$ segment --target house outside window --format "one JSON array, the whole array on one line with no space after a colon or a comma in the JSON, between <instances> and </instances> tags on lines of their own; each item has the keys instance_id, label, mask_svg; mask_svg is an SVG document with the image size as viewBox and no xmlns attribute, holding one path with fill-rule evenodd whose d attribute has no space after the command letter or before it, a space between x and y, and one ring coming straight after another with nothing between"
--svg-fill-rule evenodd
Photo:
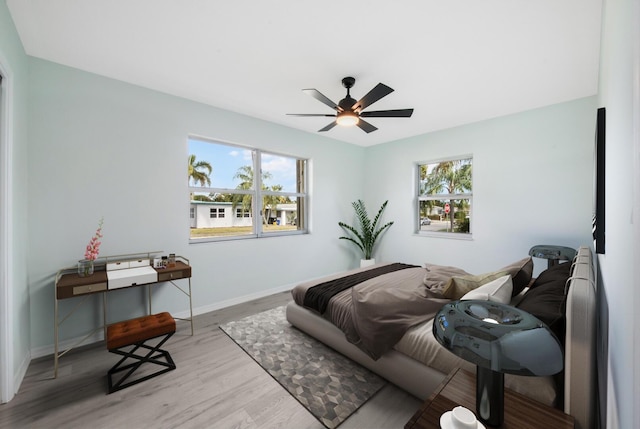
<instances>
[{"instance_id":1,"label":"house outside window","mask_svg":"<svg viewBox=\"0 0 640 429\"><path fill-rule=\"evenodd\" d=\"M199 137L189 137L188 180L191 219L190 243L226 239L250 238L307 233L308 194L306 177L308 160L294 156L280 154ZM230 217L225 217L226 209L232 210Z\"/></svg>"},{"instance_id":2,"label":"house outside window","mask_svg":"<svg viewBox=\"0 0 640 429\"><path fill-rule=\"evenodd\" d=\"M472 155L462 157L417 163L416 169L417 175L417 200L415 217L417 224L417 233L426 235L448 236L459 238L471 237L472 229L472 203L473 199L472 186Z\"/></svg>"}]
</instances>

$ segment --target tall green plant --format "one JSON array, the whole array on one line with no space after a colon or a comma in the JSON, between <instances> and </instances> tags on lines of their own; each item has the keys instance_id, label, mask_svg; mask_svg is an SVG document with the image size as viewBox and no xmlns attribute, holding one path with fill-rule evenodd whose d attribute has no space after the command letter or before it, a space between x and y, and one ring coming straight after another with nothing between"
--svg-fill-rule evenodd
<instances>
[{"instance_id":1,"label":"tall green plant","mask_svg":"<svg viewBox=\"0 0 640 429\"><path fill-rule=\"evenodd\" d=\"M383 203L373 221L371 221L368 214L364 203L361 199L352 203L358 220L359 228L348 225L342 222L338 222L339 226L348 232L352 232L353 236L343 236L338 238L351 241L362 251L365 259L371 259L374 245L377 239L383 231L391 226L394 222L389 222L377 229L377 225L384 210L388 202L388 200Z\"/></svg>"}]
</instances>

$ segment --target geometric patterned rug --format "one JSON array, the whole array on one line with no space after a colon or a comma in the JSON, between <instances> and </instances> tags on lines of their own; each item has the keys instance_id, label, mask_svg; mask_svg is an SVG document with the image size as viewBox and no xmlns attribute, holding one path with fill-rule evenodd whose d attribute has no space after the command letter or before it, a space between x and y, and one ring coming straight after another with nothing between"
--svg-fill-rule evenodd
<instances>
[{"instance_id":1,"label":"geometric patterned rug","mask_svg":"<svg viewBox=\"0 0 640 429\"><path fill-rule=\"evenodd\" d=\"M336 428L386 384L385 380L333 350L289 324L286 319L284 306L224 324L219 327L328 429Z\"/></svg>"}]
</instances>

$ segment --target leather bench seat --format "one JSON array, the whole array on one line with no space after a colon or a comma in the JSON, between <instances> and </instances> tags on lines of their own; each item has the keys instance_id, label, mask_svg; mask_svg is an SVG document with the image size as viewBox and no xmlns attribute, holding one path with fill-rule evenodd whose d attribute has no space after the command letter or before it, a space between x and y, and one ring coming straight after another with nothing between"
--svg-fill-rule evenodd
<instances>
[{"instance_id":1,"label":"leather bench seat","mask_svg":"<svg viewBox=\"0 0 640 429\"><path fill-rule=\"evenodd\" d=\"M133 344L163 335L176 331L176 324L174 318L167 312L150 315L115 323L108 326L107 331L107 348L110 350Z\"/></svg>"}]
</instances>

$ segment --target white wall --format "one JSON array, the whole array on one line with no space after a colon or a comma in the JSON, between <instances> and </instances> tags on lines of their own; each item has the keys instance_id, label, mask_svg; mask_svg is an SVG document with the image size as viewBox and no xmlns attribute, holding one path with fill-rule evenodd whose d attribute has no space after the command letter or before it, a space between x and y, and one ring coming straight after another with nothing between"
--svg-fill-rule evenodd
<instances>
[{"instance_id":1,"label":"white wall","mask_svg":"<svg viewBox=\"0 0 640 429\"><path fill-rule=\"evenodd\" d=\"M606 108L606 253L598 258L608 309L608 320L602 320L608 328L608 373L606 426L610 429L640 427L640 353L638 344L640 319L637 309L640 304L640 293L638 289L640 246L640 191L639 170L640 142L638 136L640 121L639 97L640 93L640 57L639 46L640 8L637 1L625 0L604 0L599 93L599 105Z\"/></svg>"},{"instance_id":2,"label":"white wall","mask_svg":"<svg viewBox=\"0 0 640 429\"><path fill-rule=\"evenodd\" d=\"M395 260L419 264L426 262L449 264L455 261L474 274L490 271L527 256L529 248L537 244L556 244L575 248L590 243L591 204L593 189L593 155L596 103L595 96L578 100L376 146L367 150L367 204L377 208L385 199L389 201L383 220L395 222L381 242L377 254L381 260ZM447 239L414 235L415 177L413 163L469 154L473 156L473 240ZM536 270L546 267L546 261L536 260Z\"/></svg>"},{"instance_id":3,"label":"white wall","mask_svg":"<svg viewBox=\"0 0 640 429\"><path fill-rule=\"evenodd\" d=\"M31 345L39 354L50 352L53 341L53 279L58 268L74 265L94 232L100 217L104 216L102 255L161 250L188 257L193 267L193 285L194 307L201 312L238 299L267 293L306 279L346 269L355 263L337 238L340 233L337 220L350 211L349 202L361 196L363 191L363 148L291 129L40 60L30 58L29 216L30 250L29 284L31 299ZM311 234L189 245L189 197L186 176L188 133L256 147L310 159ZM143 295L139 290L113 293L112 320L135 315ZM100 319L100 305L96 300L91 311L83 311L65 327L62 340L79 334L80 329L96 325ZM168 289L158 294L157 308L177 312L187 308L181 299L173 299ZM115 294L128 294L124 299Z\"/></svg>"},{"instance_id":4,"label":"white wall","mask_svg":"<svg viewBox=\"0 0 640 429\"><path fill-rule=\"evenodd\" d=\"M28 183L27 164L28 131L27 116L28 62L5 3L0 2L0 70L5 78L0 109L0 175L0 220L3 224L0 230L0 357L0 402L10 400L20 384L30 360L29 311L29 295L26 266L27 244L27 224L23 221L27 216L27 187Z\"/></svg>"}]
</instances>

